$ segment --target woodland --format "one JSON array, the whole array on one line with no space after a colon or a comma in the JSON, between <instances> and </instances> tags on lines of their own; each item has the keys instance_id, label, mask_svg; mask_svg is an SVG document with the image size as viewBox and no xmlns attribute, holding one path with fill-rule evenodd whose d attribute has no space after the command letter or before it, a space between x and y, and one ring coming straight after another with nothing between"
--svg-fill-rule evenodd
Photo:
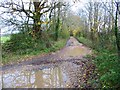
<instances>
[{"instance_id":1,"label":"woodland","mask_svg":"<svg viewBox=\"0 0 120 90\"><path fill-rule=\"evenodd\" d=\"M1 0L0 3L0 23L1 29L5 27L8 27L8 32L12 32L10 33L12 34L6 33L6 35L1 35L1 42L2 60L1 65L5 65L12 64L18 62L20 62L23 58L26 59L31 56L35 56L46 53L54 52L64 47L68 39L72 36L76 38L79 42L92 49L94 53L93 55L88 55L86 56L87 58L92 60L96 67L96 71L98 74L98 79L101 88L120 88L120 2L118 1L110 0L109 2L103 1L105 2L99 2L88 0L88 2L81 8L76 12L72 11L71 8L74 4L78 3L82 3L81 2L80 0L72 0L72 5L71 3L66 1L66 0L61 1L57 0L35 0L27 2L23 0ZM6 39L2 39L2 37L7 38L7 41ZM96 81L92 81L90 82L94 82Z\"/></svg>"}]
</instances>

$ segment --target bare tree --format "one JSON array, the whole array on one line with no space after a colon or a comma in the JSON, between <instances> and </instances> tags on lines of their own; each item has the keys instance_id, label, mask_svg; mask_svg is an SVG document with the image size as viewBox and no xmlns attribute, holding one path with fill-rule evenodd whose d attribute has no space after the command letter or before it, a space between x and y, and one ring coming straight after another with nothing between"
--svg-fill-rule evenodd
<instances>
[{"instance_id":1,"label":"bare tree","mask_svg":"<svg viewBox=\"0 0 120 90\"><path fill-rule=\"evenodd\" d=\"M43 17L45 13L49 12L51 8L48 4L48 0L43 0L36 2L24 2L21 0L15 1L11 0L9 1L1 2L0 5L0 7L7 9L5 11L4 10L2 14L10 15L11 18L7 19L3 17L2 16L3 20L7 23L10 23L12 26L13 24L17 26L17 25L22 25L26 23L28 26L28 24L32 25L32 33L34 36L38 36L41 37L42 31L42 30L41 26L43 22L42 17ZM20 22L19 21L20 18ZM21 22L21 24L19 23Z\"/></svg>"}]
</instances>

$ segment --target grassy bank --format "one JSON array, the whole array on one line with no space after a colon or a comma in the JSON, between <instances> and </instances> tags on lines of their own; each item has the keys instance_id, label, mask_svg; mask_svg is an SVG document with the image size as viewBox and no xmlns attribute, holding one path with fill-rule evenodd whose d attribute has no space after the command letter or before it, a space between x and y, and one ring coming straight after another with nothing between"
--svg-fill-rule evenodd
<instances>
[{"instance_id":1,"label":"grassy bank","mask_svg":"<svg viewBox=\"0 0 120 90\"><path fill-rule=\"evenodd\" d=\"M76 37L76 38L79 42L84 44L85 46L92 47L92 42L90 40L86 39L83 37Z\"/></svg>"},{"instance_id":2,"label":"grassy bank","mask_svg":"<svg viewBox=\"0 0 120 90\"><path fill-rule=\"evenodd\" d=\"M55 41L51 39L49 41L47 38L39 40L33 40L32 37L25 35L19 34L15 34L17 35L13 35L10 40L9 40L5 43L2 45L2 64L4 65L9 64L18 63L22 61L26 60L33 57L39 56L43 54L48 54L46 53L54 52L64 47L66 43L67 39L59 38L58 41Z\"/></svg>"},{"instance_id":3,"label":"grassy bank","mask_svg":"<svg viewBox=\"0 0 120 90\"><path fill-rule=\"evenodd\" d=\"M10 40L10 35L6 35L8 36L1 36L1 43L5 43L6 41Z\"/></svg>"},{"instance_id":4,"label":"grassy bank","mask_svg":"<svg viewBox=\"0 0 120 90\"><path fill-rule=\"evenodd\" d=\"M96 50L95 48L94 50L96 55L94 56L96 57L92 56L87 57L92 60L94 63L96 67L97 72L98 72L100 84L101 84L101 88L120 88L120 77L119 79L120 73L120 68L119 59L116 52L116 49L109 51L111 50L101 48L101 46L97 46ZM87 45L87 46L92 48L92 42L90 40L86 39L83 37L78 37L77 39L82 43L86 45Z\"/></svg>"}]
</instances>

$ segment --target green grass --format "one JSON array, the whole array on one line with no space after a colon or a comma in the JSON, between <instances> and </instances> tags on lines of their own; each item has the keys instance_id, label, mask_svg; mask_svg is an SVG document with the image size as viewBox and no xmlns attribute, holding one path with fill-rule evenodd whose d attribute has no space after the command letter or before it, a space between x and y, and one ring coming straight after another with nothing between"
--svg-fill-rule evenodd
<instances>
[{"instance_id":1,"label":"green grass","mask_svg":"<svg viewBox=\"0 0 120 90\"><path fill-rule=\"evenodd\" d=\"M120 66L117 54L114 53L107 50L100 50L102 51L98 52L98 54L93 61L94 61L95 64L98 70L100 82L102 86L102 88L116 88L120 86L120 77L119 79L120 73Z\"/></svg>"},{"instance_id":2,"label":"green grass","mask_svg":"<svg viewBox=\"0 0 120 90\"><path fill-rule=\"evenodd\" d=\"M97 72L99 76L99 81L100 81L99 83L101 84L101 88L116 88L120 87L120 77L119 79L120 73L120 67L119 60L118 56L116 52L116 49L111 50L107 49L101 48L101 46L96 44L96 48L93 47L92 45L93 45L91 41L86 39L83 37L77 37L78 40L82 43L89 47L94 48L95 53L94 54L96 55L90 56L87 57L92 60L96 67ZM113 47L112 45L111 49Z\"/></svg>"},{"instance_id":3,"label":"green grass","mask_svg":"<svg viewBox=\"0 0 120 90\"><path fill-rule=\"evenodd\" d=\"M92 47L92 42L90 40L86 39L83 37L77 37L77 39L79 42L84 44L85 45L89 47Z\"/></svg>"},{"instance_id":4,"label":"green grass","mask_svg":"<svg viewBox=\"0 0 120 90\"><path fill-rule=\"evenodd\" d=\"M43 44L42 46L43 47L41 50L41 47L40 48L39 46L41 46L41 44L40 42L39 45L38 43L38 49L36 46L36 49L32 49L32 48L24 50L24 49L19 50L15 52L9 52L7 53L3 51L2 64L5 65L9 64L18 63L22 61L27 60L29 58L35 57L41 55L42 54L46 54L52 52L54 52L64 47L66 43L67 39L60 39L57 41L52 41L52 43L53 43L51 47L48 48L44 47L43 46Z\"/></svg>"},{"instance_id":5,"label":"green grass","mask_svg":"<svg viewBox=\"0 0 120 90\"><path fill-rule=\"evenodd\" d=\"M10 35L6 36L1 36L1 43L5 43L6 41L10 40Z\"/></svg>"}]
</instances>

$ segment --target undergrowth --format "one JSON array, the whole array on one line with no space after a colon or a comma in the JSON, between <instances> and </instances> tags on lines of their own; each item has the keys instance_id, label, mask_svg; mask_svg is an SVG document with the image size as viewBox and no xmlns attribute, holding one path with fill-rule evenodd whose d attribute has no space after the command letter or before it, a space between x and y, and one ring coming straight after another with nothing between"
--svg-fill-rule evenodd
<instances>
[{"instance_id":1,"label":"undergrowth","mask_svg":"<svg viewBox=\"0 0 120 90\"><path fill-rule=\"evenodd\" d=\"M65 44L67 39L59 38L59 40L57 41L52 40L51 38L45 37L43 37L48 35L44 35L42 38L38 39L33 38L32 36L25 33L17 33L19 34L15 34L11 35L11 39L6 42L2 45L2 63L3 65L7 64L14 63L21 61L29 57L39 55L45 53L53 52L60 49L60 48L64 47Z\"/></svg>"},{"instance_id":2,"label":"undergrowth","mask_svg":"<svg viewBox=\"0 0 120 90\"><path fill-rule=\"evenodd\" d=\"M96 46L96 48L94 48L95 54L94 56L89 56L90 60L91 58L96 67L97 72L99 76L99 81L101 82L99 82L101 86L101 88L108 88L106 89L111 88L120 88L120 77L119 79L120 75L120 66L119 59L116 49L109 50L109 49L102 48L101 46ZM86 39L83 37L77 37L78 40L82 43L89 47L93 48L92 44L90 40Z\"/></svg>"}]
</instances>

